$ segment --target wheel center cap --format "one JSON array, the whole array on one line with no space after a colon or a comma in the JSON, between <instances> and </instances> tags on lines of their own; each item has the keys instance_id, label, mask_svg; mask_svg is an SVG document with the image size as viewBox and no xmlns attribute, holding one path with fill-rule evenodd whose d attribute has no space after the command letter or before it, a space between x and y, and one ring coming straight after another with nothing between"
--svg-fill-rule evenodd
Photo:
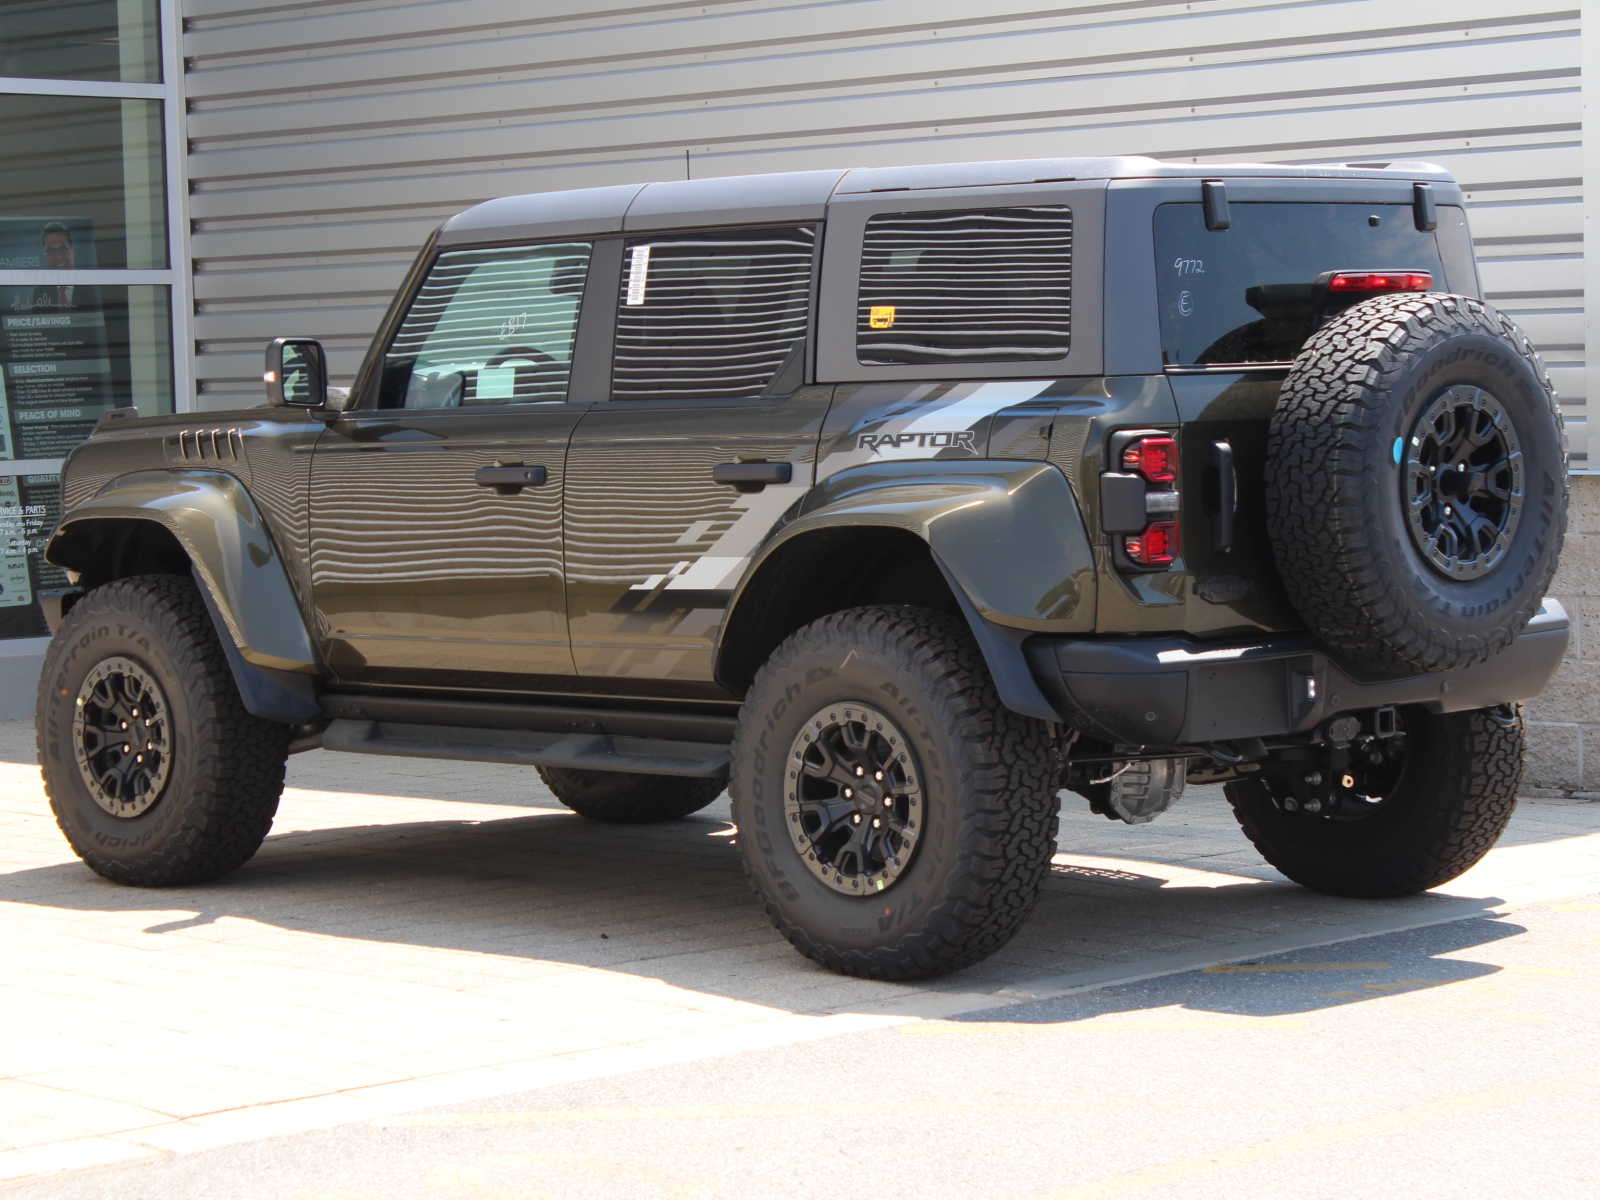
<instances>
[{"instance_id":1,"label":"wheel center cap","mask_svg":"<svg viewBox=\"0 0 1600 1200\"><path fill-rule=\"evenodd\" d=\"M884 891L898 879L913 857L923 826L923 800L915 761L903 732L880 710L854 702L829 705L807 720L793 741L786 767L785 814L792 845L809 871L833 891L863 897Z\"/></svg>"}]
</instances>

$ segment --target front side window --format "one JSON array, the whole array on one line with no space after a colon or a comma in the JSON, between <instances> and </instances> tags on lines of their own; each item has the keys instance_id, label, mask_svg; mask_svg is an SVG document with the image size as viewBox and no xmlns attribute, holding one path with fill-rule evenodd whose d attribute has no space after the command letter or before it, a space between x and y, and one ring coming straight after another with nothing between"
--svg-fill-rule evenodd
<instances>
[{"instance_id":1,"label":"front side window","mask_svg":"<svg viewBox=\"0 0 1600 1200\"><path fill-rule=\"evenodd\" d=\"M567 394L579 306L587 275L590 247L584 242L531 247L449 251L439 254L385 356L380 407L415 409L468 407L564 400Z\"/></svg>"},{"instance_id":2,"label":"front side window","mask_svg":"<svg viewBox=\"0 0 1600 1200\"><path fill-rule=\"evenodd\" d=\"M1059 360L1070 350L1072 238L1072 214L1065 206L1032 206L1000 209L908 212L875 215L867 221L864 234L857 312L857 357L864 366Z\"/></svg>"},{"instance_id":3,"label":"front side window","mask_svg":"<svg viewBox=\"0 0 1600 1200\"><path fill-rule=\"evenodd\" d=\"M614 399L736 399L768 395L776 377L802 342L806 331L816 239L813 227L788 227L744 230L718 230L635 239L626 242L617 320L613 386Z\"/></svg>"}]
</instances>

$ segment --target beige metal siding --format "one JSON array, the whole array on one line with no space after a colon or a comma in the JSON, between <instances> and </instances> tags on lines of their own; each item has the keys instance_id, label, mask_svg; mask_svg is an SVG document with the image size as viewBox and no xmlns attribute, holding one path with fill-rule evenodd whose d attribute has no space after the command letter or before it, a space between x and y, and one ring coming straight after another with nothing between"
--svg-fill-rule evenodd
<instances>
[{"instance_id":1,"label":"beige metal siding","mask_svg":"<svg viewBox=\"0 0 1600 1200\"><path fill-rule=\"evenodd\" d=\"M1012 0L867 0L820 3L732 0L611 6L574 0L440 0L424 3L184 0L198 374L207 408L257 397L260 345L273 333L310 332L327 340L337 374L348 375L418 242L446 215L490 195L609 183L797 168L1037 155L1143 153L1182 159L1307 161L1423 157L1448 165L1467 187L1486 289L1541 345L1567 406L1575 451L1585 449L1579 8L1521 0L1213 0L1059 4L1046 14Z\"/></svg>"}]
</instances>

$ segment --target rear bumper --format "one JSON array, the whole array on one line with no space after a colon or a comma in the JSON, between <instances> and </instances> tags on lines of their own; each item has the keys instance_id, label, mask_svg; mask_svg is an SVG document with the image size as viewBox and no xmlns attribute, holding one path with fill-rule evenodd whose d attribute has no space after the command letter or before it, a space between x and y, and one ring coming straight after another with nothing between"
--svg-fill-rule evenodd
<instances>
[{"instance_id":1,"label":"rear bumper","mask_svg":"<svg viewBox=\"0 0 1600 1200\"><path fill-rule=\"evenodd\" d=\"M1435 711L1458 711L1529 699L1543 690L1565 654L1569 633L1568 617L1559 602L1549 599L1512 645L1489 661L1459 670L1380 680L1358 679L1308 635L1282 635L1220 643L1181 638L1031 639L1026 650L1032 671L1046 695L1071 722L1088 733L1119 743L1148 746L1174 746L1250 737L1271 737L1310 730L1341 712L1419 703Z\"/></svg>"}]
</instances>

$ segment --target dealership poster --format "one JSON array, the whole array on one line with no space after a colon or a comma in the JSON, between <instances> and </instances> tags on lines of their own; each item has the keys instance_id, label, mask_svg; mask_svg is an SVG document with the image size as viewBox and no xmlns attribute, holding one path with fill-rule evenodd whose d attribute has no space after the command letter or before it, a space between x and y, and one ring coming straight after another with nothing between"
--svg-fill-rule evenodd
<instances>
[{"instance_id":1,"label":"dealership poster","mask_svg":"<svg viewBox=\"0 0 1600 1200\"><path fill-rule=\"evenodd\" d=\"M64 572L42 559L43 549L60 516L61 506L59 473L24 476L0 476L0 637L37 636L47 632L35 601L41 591L62 589L68 585Z\"/></svg>"},{"instance_id":2,"label":"dealership poster","mask_svg":"<svg viewBox=\"0 0 1600 1200\"><path fill-rule=\"evenodd\" d=\"M113 406L112 370L101 290L95 285L53 283L9 286L0 290L0 387L4 390L5 454L7 458L62 458L88 435L103 413ZM95 253L91 221L84 218L60 217L0 218L0 268L51 270L93 269Z\"/></svg>"},{"instance_id":3,"label":"dealership poster","mask_svg":"<svg viewBox=\"0 0 1600 1200\"><path fill-rule=\"evenodd\" d=\"M19 478L0 476L0 609L30 604L33 600L28 561L29 541Z\"/></svg>"}]
</instances>

